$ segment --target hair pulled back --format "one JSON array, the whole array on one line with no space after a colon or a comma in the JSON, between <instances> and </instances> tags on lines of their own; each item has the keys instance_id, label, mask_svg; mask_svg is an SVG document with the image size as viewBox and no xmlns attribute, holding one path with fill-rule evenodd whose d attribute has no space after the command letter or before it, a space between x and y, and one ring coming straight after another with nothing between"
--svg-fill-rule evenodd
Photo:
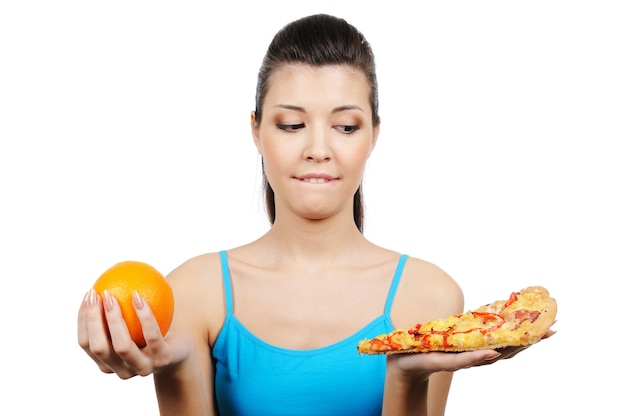
<instances>
[{"instance_id":1,"label":"hair pulled back","mask_svg":"<svg viewBox=\"0 0 626 416\"><path fill-rule=\"evenodd\" d=\"M263 105L269 86L269 81L273 72L282 66L289 64L302 63L314 66L337 65L346 65L363 72L370 86L370 100L373 126L379 125L378 101L378 88L376 76L374 56L369 43L359 31L343 19L324 14L318 14L296 20L283 27L274 37L269 46L258 74L255 105L255 123L261 123ZM274 193L263 170L263 181L267 214L271 225L275 219L275 200ZM354 220L359 230L363 232L364 211L361 185L354 195L353 208Z\"/></svg>"}]
</instances>

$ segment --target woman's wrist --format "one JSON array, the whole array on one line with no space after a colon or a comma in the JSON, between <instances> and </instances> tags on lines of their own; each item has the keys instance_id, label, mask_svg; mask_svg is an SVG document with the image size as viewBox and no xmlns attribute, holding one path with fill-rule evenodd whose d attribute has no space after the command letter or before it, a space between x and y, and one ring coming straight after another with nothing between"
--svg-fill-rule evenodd
<instances>
[{"instance_id":1,"label":"woman's wrist","mask_svg":"<svg viewBox=\"0 0 626 416\"><path fill-rule=\"evenodd\" d=\"M426 371L408 370L401 365L401 358L403 357L392 355L387 358L387 368L385 382L385 387L383 409L383 415L388 416L413 415L427 415L427 407L428 385L429 379L431 372Z\"/></svg>"}]
</instances>

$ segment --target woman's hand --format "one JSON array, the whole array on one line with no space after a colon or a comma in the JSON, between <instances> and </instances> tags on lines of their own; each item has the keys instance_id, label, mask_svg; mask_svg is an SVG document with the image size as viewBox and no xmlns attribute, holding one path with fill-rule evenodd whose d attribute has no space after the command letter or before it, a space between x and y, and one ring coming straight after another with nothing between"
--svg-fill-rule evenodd
<instances>
[{"instance_id":1,"label":"woman's hand","mask_svg":"<svg viewBox=\"0 0 626 416\"><path fill-rule=\"evenodd\" d=\"M131 339L119 305L116 299L105 291L102 299L92 288L85 296L78 313L78 343L83 349L97 364L102 372L116 374L122 379L127 379L137 375L145 376L165 367L182 362L193 353L193 345L191 341L180 335L169 333L166 337L162 336L157 322L149 306L137 293L133 293L133 303L142 326L146 346L140 349Z\"/></svg>"},{"instance_id":2,"label":"woman's hand","mask_svg":"<svg viewBox=\"0 0 626 416\"><path fill-rule=\"evenodd\" d=\"M414 376L427 378L430 374L443 371L451 372L470 367L487 364L496 361L501 358L501 354L494 350L480 350L476 351L457 353L438 352L422 353L392 354L387 357L387 363L388 367L393 368L398 375L402 374L409 377Z\"/></svg>"},{"instance_id":3,"label":"woman's hand","mask_svg":"<svg viewBox=\"0 0 626 416\"><path fill-rule=\"evenodd\" d=\"M518 347L509 347L498 349L489 349L456 353L442 352L395 354L388 355L387 364L395 370L397 374L403 374L407 376L417 376L428 377L430 374L443 371L446 372L451 372L466 368L492 364L500 360L511 358L530 346L522 346ZM544 339L552 336L555 332L551 330L542 338Z\"/></svg>"},{"instance_id":4,"label":"woman's hand","mask_svg":"<svg viewBox=\"0 0 626 416\"><path fill-rule=\"evenodd\" d=\"M495 350L481 350L457 353L441 352L392 354L387 357L387 372L385 384L385 398L383 404L383 415L443 415L445 411L445 404L452 372L462 369L492 364L502 359L511 358L527 348L527 347L512 347ZM432 388L428 384L433 384Z\"/></svg>"}]
</instances>

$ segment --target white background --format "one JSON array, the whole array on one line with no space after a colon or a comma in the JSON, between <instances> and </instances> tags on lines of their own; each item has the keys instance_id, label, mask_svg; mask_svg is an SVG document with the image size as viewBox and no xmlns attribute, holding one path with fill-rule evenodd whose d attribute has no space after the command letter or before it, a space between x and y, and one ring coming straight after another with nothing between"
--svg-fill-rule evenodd
<instances>
[{"instance_id":1,"label":"white background","mask_svg":"<svg viewBox=\"0 0 626 416\"><path fill-rule=\"evenodd\" d=\"M142 415L157 413L151 377L125 381L101 373L76 344L75 318L83 295L103 270L120 260L133 259L149 262L165 273L192 256L249 242L267 229L260 193L260 164L248 128L258 67L272 35L290 20L320 11L343 16L369 38L378 60L382 124L381 138L367 169L364 187L367 209L366 235L378 244L434 262L455 277L465 290L468 309L534 284L545 285L560 302L556 335L509 361L457 373L448 404L450 415L502 411L508 415L617 414L623 407L623 282L626 275L625 169L626 109L626 14L620 1L481 1L413 2L411 10L394 2L333 1L303 2L210 2L24 0L2 2L0 9L0 235L2 397L0 414L107 414Z\"/></svg>"}]
</instances>

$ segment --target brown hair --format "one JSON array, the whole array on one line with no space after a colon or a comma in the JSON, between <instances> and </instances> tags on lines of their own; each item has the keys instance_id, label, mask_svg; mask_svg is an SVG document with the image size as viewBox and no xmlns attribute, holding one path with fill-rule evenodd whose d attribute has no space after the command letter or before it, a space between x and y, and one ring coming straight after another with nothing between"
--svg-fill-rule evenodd
<instances>
[{"instance_id":1,"label":"brown hair","mask_svg":"<svg viewBox=\"0 0 626 416\"><path fill-rule=\"evenodd\" d=\"M369 43L359 31L343 19L324 14L318 14L299 19L284 26L274 37L268 48L258 75L256 94L255 121L260 124L262 116L262 108L268 88L268 81L273 71L283 65L293 63L303 63L315 66L334 65L347 65L364 72L370 86L370 100L373 126L378 126L380 120L378 112L378 88L375 67L375 59ZM355 193L353 203L353 213L355 222L359 230L363 232L364 210L361 184ZM263 182L267 215L272 225L275 219L275 204L274 193L263 171Z\"/></svg>"}]
</instances>

